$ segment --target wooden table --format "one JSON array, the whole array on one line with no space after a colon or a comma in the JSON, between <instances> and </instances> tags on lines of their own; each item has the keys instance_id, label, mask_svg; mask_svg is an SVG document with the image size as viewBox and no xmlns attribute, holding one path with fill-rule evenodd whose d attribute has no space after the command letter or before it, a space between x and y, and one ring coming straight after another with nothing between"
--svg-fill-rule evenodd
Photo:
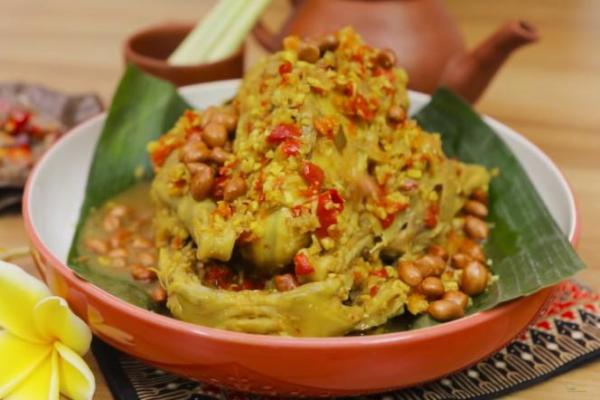
<instances>
[{"instance_id":1,"label":"wooden table","mask_svg":"<svg viewBox=\"0 0 600 400\"><path fill-rule=\"evenodd\" d=\"M448 2L451 12L458 20L469 44L473 45L505 20L517 17L526 19L538 27L543 36L542 42L518 52L509 62L478 105L480 111L496 117L522 133L544 150L561 168L577 195L582 224L582 232L579 251L589 268L578 275L579 280L600 291L600 254L597 250L600 236L600 187L600 66L600 0L505 0L501 2L454 0ZM166 20L194 19L202 16L214 1L164 0L101 0L92 1L56 0L45 2L30 0L3 0L0 23L0 80L19 80L42 83L69 92L96 91L108 103L122 71L121 43L130 32L145 25ZM513 399L595 399L600 397L600 362L595 362L513 395ZM5 247L28 244L19 213L0 215L0 246ZM276 24L284 18L288 10L287 1L275 0L267 15L267 22ZM111 399L103 378L89 355L98 383L95 399ZM255 60L260 51L252 41L248 57L249 64ZM32 261L28 257L14 261L33 272Z\"/></svg>"}]
</instances>

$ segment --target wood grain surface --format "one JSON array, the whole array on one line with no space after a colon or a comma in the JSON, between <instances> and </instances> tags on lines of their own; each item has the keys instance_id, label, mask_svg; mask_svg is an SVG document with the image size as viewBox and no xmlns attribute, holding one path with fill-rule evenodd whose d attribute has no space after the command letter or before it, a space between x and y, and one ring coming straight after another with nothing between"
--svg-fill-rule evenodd
<instances>
[{"instance_id":1,"label":"wood grain surface","mask_svg":"<svg viewBox=\"0 0 600 400\"><path fill-rule=\"evenodd\" d=\"M457 19L469 45L474 45L506 20L516 18L527 19L542 32L541 42L516 53L494 81L478 105L480 111L497 118L520 132L544 150L559 166L572 186L578 201L582 231L578 250L589 268L578 275L578 279L596 290L600 290L600 170L600 0L506 0L499 2L468 0L453 0L447 2L451 12ZM121 45L128 34L144 25L170 20L194 20L201 17L212 4L213 0L90 0L86 1L68 0L39 1L31 0L1 0L0 27L0 81L23 81L43 83L51 87L69 92L98 92L107 104L123 70ZM600 362L594 362L507 397L513 399L600 399ZM0 248L28 244L19 212L0 214ZM287 0L274 0L265 17L268 24L277 26L288 14ZM112 398L92 357L88 356L98 383L95 399L104 400ZM250 40L247 58L249 65L260 56L261 50ZM26 257L14 261L33 272L32 260Z\"/></svg>"}]
</instances>

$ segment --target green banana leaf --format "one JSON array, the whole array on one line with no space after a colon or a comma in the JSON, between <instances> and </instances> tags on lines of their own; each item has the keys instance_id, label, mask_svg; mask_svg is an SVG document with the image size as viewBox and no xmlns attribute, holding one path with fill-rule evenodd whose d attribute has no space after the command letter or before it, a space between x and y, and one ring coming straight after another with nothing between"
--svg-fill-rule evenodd
<instances>
[{"instance_id":1,"label":"green banana leaf","mask_svg":"<svg viewBox=\"0 0 600 400\"><path fill-rule=\"evenodd\" d=\"M485 292L475 298L468 312L473 313L489 309L503 302L531 294L545 287L553 285L585 268L581 260L550 214L524 169L506 145L468 104L447 89L440 89L433 96L431 102L418 112L414 117L426 130L441 133L444 152L450 157L455 157L465 162L481 164L489 168L499 168L500 174L491 181L489 194L490 204L488 220L494 225L485 247L486 253L493 262L492 267L494 274L499 277L498 281ZM427 315L416 319L410 327L415 328L433 325L435 321Z\"/></svg>"},{"instance_id":2,"label":"green banana leaf","mask_svg":"<svg viewBox=\"0 0 600 400\"><path fill-rule=\"evenodd\" d=\"M414 116L425 129L441 134L446 154L467 162L478 163L501 171L499 176L492 180L490 191L490 220L495 226L486 245L487 253L493 261L493 271L500 279L484 293L475 298L470 313L489 309L505 301L533 293L543 288L557 283L585 267L551 216L522 167L506 146L472 108L448 90L442 89L435 94L430 103ZM90 172L80 219L69 257L70 266L80 275L120 298L144 308L152 308L152 303L144 292L134 284L103 275L77 262L77 241L83 222L90 211L137 181L136 172L141 166L149 177L151 172L146 151L147 143L169 129L186 108L190 108L172 85L149 76L134 67L129 67L118 88L96 151ZM432 325L437 323L426 315L408 322L394 325L403 329L413 329Z\"/></svg>"},{"instance_id":3,"label":"green banana leaf","mask_svg":"<svg viewBox=\"0 0 600 400\"><path fill-rule=\"evenodd\" d=\"M154 304L145 291L131 282L101 273L91 269L79 260L77 245L83 224L91 210L100 206L109 199L142 179L151 177L152 171L146 148L148 142L158 137L171 128L184 111L190 107L171 84L146 74L134 66L129 66L125 73L113 98L104 127L97 145L88 178L83 205L68 259L69 266L80 276L118 297L131 303L147 309L153 308Z\"/></svg>"}]
</instances>

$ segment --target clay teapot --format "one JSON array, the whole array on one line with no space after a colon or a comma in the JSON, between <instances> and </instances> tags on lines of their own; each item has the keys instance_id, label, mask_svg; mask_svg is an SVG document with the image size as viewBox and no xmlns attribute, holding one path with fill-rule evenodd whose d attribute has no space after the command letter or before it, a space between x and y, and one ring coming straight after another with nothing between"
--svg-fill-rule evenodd
<instances>
[{"instance_id":1,"label":"clay teapot","mask_svg":"<svg viewBox=\"0 0 600 400\"><path fill-rule=\"evenodd\" d=\"M530 24L520 21L512 21L503 26L472 50L467 50L457 25L441 0L292 0L293 11L279 33L271 33L260 21L254 29L254 35L263 46L271 52L280 49L282 38L292 33L302 36L314 36L333 31L350 24L363 36L367 43L379 48L389 48L395 51L400 66L406 69L409 75L409 88L431 94L439 86L449 87L468 101L475 102L483 92L495 74L512 52L521 46L538 40L538 34Z\"/></svg>"}]
</instances>

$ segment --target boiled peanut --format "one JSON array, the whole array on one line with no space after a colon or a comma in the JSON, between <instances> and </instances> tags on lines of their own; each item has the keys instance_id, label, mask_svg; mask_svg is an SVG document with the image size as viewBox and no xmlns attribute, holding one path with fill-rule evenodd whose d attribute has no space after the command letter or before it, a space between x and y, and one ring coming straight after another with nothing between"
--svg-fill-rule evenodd
<instances>
[{"instance_id":1,"label":"boiled peanut","mask_svg":"<svg viewBox=\"0 0 600 400\"><path fill-rule=\"evenodd\" d=\"M470 215L465 217L464 229L468 236L476 240L483 240L487 238L489 231L487 224L484 220L478 218Z\"/></svg>"},{"instance_id":2,"label":"boiled peanut","mask_svg":"<svg viewBox=\"0 0 600 400\"><path fill-rule=\"evenodd\" d=\"M401 280L411 287L415 287L419 285L423 279L420 269L416 267L414 263L409 261L400 261L397 268L398 273Z\"/></svg>"},{"instance_id":3,"label":"boiled peanut","mask_svg":"<svg viewBox=\"0 0 600 400\"><path fill-rule=\"evenodd\" d=\"M487 206L483 203L475 200L468 200L465 204L463 208L465 212L480 218L485 218L488 214L488 210Z\"/></svg>"},{"instance_id":4,"label":"boiled peanut","mask_svg":"<svg viewBox=\"0 0 600 400\"><path fill-rule=\"evenodd\" d=\"M471 260L471 258L465 254L461 253L457 253L451 256L451 265L455 268L459 269L463 269Z\"/></svg>"},{"instance_id":5,"label":"boiled peanut","mask_svg":"<svg viewBox=\"0 0 600 400\"><path fill-rule=\"evenodd\" d=\"M210 156L210 151L204 142L199 140L188 141L182 148L181 151L180 160L187 164L189 163L202 162L208 160Z\"/></svg>"},{"instance_id":6,"label":"boiled peanut","mask_svg":"<svg viewBox=\"0 0 600 400\"><path fill-rule=\"evenodd\" d=\"M339 41L336 36L332 34L329 34L324 36L319 39L318 44L319 50L323 53L327 51L335 51L339 45Z\"/></svg>"},{"instance_id":7,"label":"boiled peanut","mask_svg":"<svg viewBox=\"0 0 600 400\"><path fill-rule=\"evenodd\" d=\"M136 249L148 249L152 247L152 242L149 240L142 237L138 237L134 238L131 244L132 247Z\"/></svg>"},{"instance_id":8,"label":"boiled peanut","mask_svg":"<svg viewBox=\"0 0 600 400\"><path fill-rule=\"evenodd\" d=\"M167 299L167 294L164 288L160 286L156 286L151 292L151 296L153 300L157 303L164 303Z\"/></svg>"},{"instance_id":9,"label":"boiled peanut","mask_svg":"<svg viewBox=\"0 0 600 400\"><path fill-rule=\"evenodd\" d=\"M228 132L233 132L237 126L238 118L233 110L228 110L224 109L222 110L215 110L211 118L211 122L216 122L214 123L222 124Z\"/></svg>"},{"instance_id":10,"label":"boiled peanut","mask_svg":"<svg viewBox=\"0 0 600 400\"><path fill-rule=\"evenodd\" d=\"M113 232L109 238L109 243L112 248L124 247L123 246L124 244L127 240L131 234L129 230L124 228L120 228ZM133 228L133 222L129 227Z\"/></svg>"},{"instance_id":11,"label":"boiled peanut","mask_svg":"<svg viewBox=\"0 0 600 400\"><path fill-rule=\"evenodd\" d=\"M207 168L209 166L204 163L190 163L186 165L191 175L193 176L196 172L201 171Z\"/></svg>"},{"instance_id":12,"label":"boiled peanut","mask_svg":"<svg viewBox=\"0 0 600 400\"><path fill-rule=\"evenodd\" d=\"M156 260L154 255L150 253L145 252L138 254L138 259L142 264L144 266L149 267L154 265Z\"/></svg>"},{"instance_id":13,"label":"boiled peanut","mask_svg":"<svg viewBox=\"0 0 600 400\"><path fill-rule=\"evenodd\" d=\"M431 245L428 249L428 254L440 257L441 258L445 261L448 259L448 254L444 248L438 245Z\"/></svg>"},{"instance_id":14,"label":"boiled peanut","mask_svg":"<svg viewBox=\"0 0 600 400\"><path fill-rule=\"evenodd\" d=\"M129 211L128 207L127 207L123 205L117 205L113 207L112 207L108 213L110 215L117 218L121 218L127 215Z\"/></svg>"},{"instance_id":15,"label":"boiled peanut","mask_svg":"<svg viewBox=\"0 0 600 400\"><path fill-rule=\"evenodd\" d=\"M444 270L446 265L444 261L441 257L428 254L420 258L415 261L415 265L419 268L423 277L425 277L433 275L438 276L442 274Z\"/></svg>"},{"instance_id":16,"label":"boiled peanut","mask_svg":"<svg viewBox=\"0 0 600 400\"><path fill-rule=\"evenodd\" d=\"M419 292L425 295L430 298L439 298L444 294L445 290L441 279L431 276L424 279L421 283L418 288Z\"/></svg>"},{"instance_id":17,"label":"boiled peanut","mask_svg":"<svg viewBox=\"0 0 600 400\"><path fill-rule=\"evenodd\" d=\"M239 176L235 176L228 180L223 190L223 196L224 200L228 201L232 201L244 194L245 194L247 189L245 180Z\"/></svg>"},{"instance_id":18,"label":"boiled peanut","mask_svg":"<svg viewBox=\"0 0 600 400\"><path fill-rule=\"evenodd\" d=\"M314 63L319 60L320 56L320 51L319 47L315 44L311 43L303 43L300 47L298 54L298 60L305 61L310 63Z\"/></svg>"},{"instance_id":19,"label":"boiled peanut","mask_svg":"<svg viewBox=\"0 0 600 400\"><path fill-rule=\"evenodd\" d=\"M217 112L216 107L212 106L204 110L204 112L200 115L201 125L203 128L213 121L213 117L214 117L216 110Z\"/></svg>"},{"instance_id":20,"label":"boiled peanut","mask_svg":"<svg viewBox=\"0 0 600 400\"><path fill-rule=\"evenodd\" d=\"M484 204L488 204L488 192L482 189L477 189L472 192L471 197L471 198L480 202Z\"/></svg>"},{"instance_id":21,"label":"boiled peanut","mask_svg":"<svg viewBox=\"0 0 600 400\"><path fill-rule=\"evenodd\" d=\"M156 274L154 271L139 265L135 265L130 267L132 276L135 280L144 281L149 281L155 279L156 279Z\"/></svg>"},{"instance_id":22,"label":"boiled peanut","mask_svg":"<svg viewBox=\"0 0 600 400\"><path fill-rule=\"evenodd\" d=\"M211 147L222 147L225 143L227 141L228 135L225 125L218 123L214 122L210 122L204 129L202 132L202 137L207 145Z\"/></svg>"},{"instance_id":23,"label":"boiled peanut","mask_svg":"<svg viewBox=\"0 0 600 400\"><path fill-rule=\"evenodd\" d=\"M451 320L459 318L464 316L464 310L456 303L452 301L446 300L437 300L430 304L428 311L431 316L435 319L442 322Z\"/></svg>"},{"instance_id":24,"label":"boiled peanut","mask_svg":"<svg viewBox=\"0 0 600 400\"><path fill-rule=\"evenodd\" d=\"M126 258L128 254L126 250L122 248L117 248L110 250L108 253L108 257L113 258Z\"/></svg>"},{"instance_id":25,"label":"boiled peanut","mask_svg":"<svg viewBox=\"0 0 600 400\"><path fill-rule=\"evenodd\" d=\"M472 259L480 261L485 261L485 255L481 246L475 242L469 239L465 239L461 244L459 248L460 251Z\"/></svg>"},{"instance_id":26,"label":"boiled peanut","mask_svg":"<svg viewBox=\"0 0 600 400\"><path fill-rule=\"evenodd\" d=\"M387 116L388 120L393 123L398 123L404 121L406 118L406 112L402 107L398 106L393 106L388 109Z\"/></svg>"},{"instance_id":27,"label":"boiled peanut","mask_svg":"<svg viewBox=\"0 0 600 400\"><path fill-rule=\"evenodd\" d=\"M220 165L224 164L229 158L231 154L220 147L217 147L213 148L210 155L210 159L216 163Z\"/></svg>"},{"instance_id":28,"label":"boiled peanut","mask_svg":"<svg viewBox=\"0 0 600 400\"><path fill-rule=\"evenodd\" d=\"M108 250L108 246L105 241L102 240L97 238L90 238L85 241L85 246L91 251L97 254L101 255L106 254Z\"/></svg>"},{"instance_id":29,"label":"boiled peanut","mask_svg":"<svg viewBox=\"0 0 600 400\"><path fill-rule=\"evenodd\" d=\"M200 201L205 199L209 195L213 185L214 181L214 171L208 165L200 163L193 164L189 165L193 165L192 177L190 183L190 191L193 197L196 201Z\"/></svg>"},{"instance_id":30,"label":"boiled peanut","mask_svg":"<svg viewBox=\"0 0 600 400\"><path fill-rule=\"evenodd\" d=\"M464 293L463 292L454 290L455 291L449 291L444 294L442 298L444 300L446 300L454 302L460 306L463 310L467 308L468 302L468 296Z\"/></svg>"},{"instance_id":31,"label":"boiled peanut","mask_svg":"<svg viewBox=\"0 0 600 400\"><path fill-rule=\"evenodd\" d=\"M115 230L120 227L121 222L119 218L116 217L109 214L104 217L102 224L105 231L110 232L114 231Z\"/></svg>"},{"instance_id":32,"label":"boiled peanut","mask_svg":"<svg viewBox=\"0 0 600 400\"><path fill-rule=\"evenodd\" d=\"M381 51L377 55L376 59L377 63L382 67L386 69L392 68L396 63L396 56L394 52L390 49L385 49Z\"/></svg>"},{"instance_id":33,"label":"boiled peanut","mask_svg":"<svg viewBox=\"0 0 600 400\"><path fill-rule=\"evenodd\" d=\"M471 296L473 296L482 293L486 289L488 281L488 272L486 267L481 263L477 261L471 261L464 269L461 279L460 286L463 292Z\"/></svg>"}]
</instances>

